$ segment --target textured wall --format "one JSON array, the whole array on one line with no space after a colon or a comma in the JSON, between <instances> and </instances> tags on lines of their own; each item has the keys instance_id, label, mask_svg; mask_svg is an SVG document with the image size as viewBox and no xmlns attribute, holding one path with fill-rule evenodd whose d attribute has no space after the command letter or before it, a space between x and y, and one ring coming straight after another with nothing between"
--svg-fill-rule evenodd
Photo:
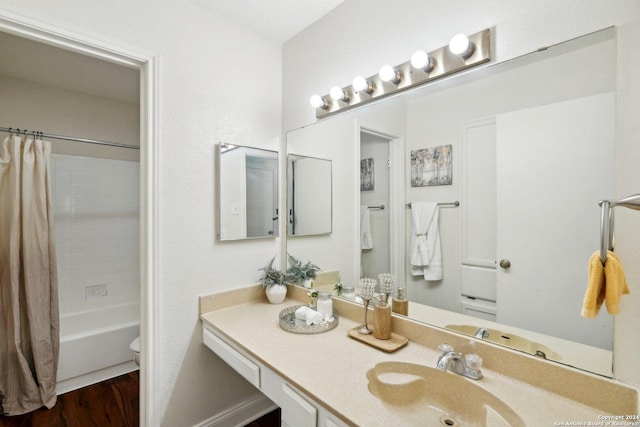
<instances>
[{"instance_id":1,"label":"textured wall","mask_svg":"<svg viewBox=\"0 0 640 427\"><path fill-rule=\"evenodd\" d=\"M159 211L159 324L157 396L157 413L164 426L194 425L252 396L256 391L202 345L197 303L199 295L256 282L258 271L278 250L278 241L273 239L221 244L215 240L215 199L214 144L220 141L276 149L281 129L281 51L280 47L190 1L149 0L104 2L76 0L47 1L43 0L0 0L0 7L50 25L159 56L160 120L159 172L160 178Z\"/></svg>"}]
</instances>

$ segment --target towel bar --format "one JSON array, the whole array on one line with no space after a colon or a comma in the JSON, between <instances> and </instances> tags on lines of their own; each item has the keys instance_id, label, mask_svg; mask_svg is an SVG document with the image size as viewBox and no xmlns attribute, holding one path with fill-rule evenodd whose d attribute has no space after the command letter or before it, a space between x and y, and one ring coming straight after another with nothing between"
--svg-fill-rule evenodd
<instances>
[{"instance_id":1,"label":"towel bar","mask_svg":"<svg viewBox=\"0 0 640 427\"><path fill-rule=\"evenodd\" d=\"M460 203L459 201L455 201L453 202L447 202L437 203L438 206L452 206L457 207L461 204ZM411 202L410 202L406 204L407 209L408 208L411 208L412 204Z\"/></svg>"},{"instance_id":2,"label":"towel bar","mask_svg":"<svg viewBox=\"0 0 640 427\"><path fill-rule=\"evenodd\" d=\"M601 208L600 241L600 258L603 265L605 264L607 257L607 252L613 249L613 238L614 224L613 207L621 206L636 210L640 210L640 194L636 194L616 201L603 200L598 203Z\"/></svg>"}]
</instances>

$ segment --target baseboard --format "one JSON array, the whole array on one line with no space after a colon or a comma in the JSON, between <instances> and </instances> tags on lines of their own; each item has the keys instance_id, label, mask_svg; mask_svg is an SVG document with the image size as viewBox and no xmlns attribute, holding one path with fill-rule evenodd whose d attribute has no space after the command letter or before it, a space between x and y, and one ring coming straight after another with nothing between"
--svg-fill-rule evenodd
<instances>
[{"instance_id":1,"label":"baseboard","mask_svg":"<svg viewBox=\"0 0 640 427\"><path fill-rule=\"evenodd\" d=\"M56 394L60 395L83 387L101 382L139 369L139 367L132 361L127 362L89 373L61 381L56 384Z\"/></svg>"},{"instance_id":2,"label":"baseboard","mask_svg":"<svg viewBox=\"0 0 640 427\"><path fill-rule=\"evenodd\" d=\"M263 394L243 402L220 413L194 426L195 427L235 427L244 426L250 423L256 419L272 411L278 407Z\"/></svg>"}]
</instances>

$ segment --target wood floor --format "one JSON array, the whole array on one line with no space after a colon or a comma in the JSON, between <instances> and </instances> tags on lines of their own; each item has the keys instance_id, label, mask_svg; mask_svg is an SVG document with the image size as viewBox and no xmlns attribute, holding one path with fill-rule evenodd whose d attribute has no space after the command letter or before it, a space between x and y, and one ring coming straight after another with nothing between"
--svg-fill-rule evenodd
<instances>
[{"instance_id":1,"label":"wood floor","mask_svg":"<svg viewBox=\"0 0 640 427\"><path fill-rule=\"evenodd\" d=\"M50 409L43 408L27 414L18 416L0 416L0 427L139 427L139 376L137 371L60 395L54 408ZM244 427L280 427L280 409L276 409Z\"/></svg>"},{"instance_id":2,"label":"wood floor","mask_svg":"<svg viewBox=\"0 0 640 427\"><path fill-rule=\"evenodd\" d=\"M0 427L137 427L139 423L139 376L137 371L60 395L55 406L51 409L42 408L24 415L7 417L0 416Z\"/></svg>"}]
</instances>

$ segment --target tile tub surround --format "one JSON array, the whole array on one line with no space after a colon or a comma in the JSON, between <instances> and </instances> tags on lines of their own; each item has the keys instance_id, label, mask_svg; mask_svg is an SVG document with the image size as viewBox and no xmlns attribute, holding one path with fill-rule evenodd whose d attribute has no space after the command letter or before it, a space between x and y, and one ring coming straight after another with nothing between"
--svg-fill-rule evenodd
<instances>
[{"instance_id":1,"label":"tile tub surround","mask_svg":"<svg viewBox=\"0 0 640 427\"><path fill-rule=\"evenodd\" d=\"M285 307L306 301L306 289L290 287L287 299L283 304L273 305L268 303L261 286L257 285L200 297L201 320L257 360L267 366L343 420L358 425L389 425L402 419L402 410L385 404L368 392L366 372L381 361L401 361L435 367L438 356L437 345L445 341L464 353L475 351L484 358L483 372L486 377L476 383L509 404L528 425L552 425L557 421L599 421L598 415L632 415L637 413L637 390L615 381L553 363L451 332L393 316L393 331L410 339L409 345L393 354L385 353L347 337L347 331L358 325L362 316L362 306L340 300L334 300L334 309L341 317L339 326L332 331L318 335L299 335L284 331L278 325L278 313ZM309 363L291 363L295 360L308 360L312 354L314 369L309 369Z\"/></svg>"}]
</instances>

